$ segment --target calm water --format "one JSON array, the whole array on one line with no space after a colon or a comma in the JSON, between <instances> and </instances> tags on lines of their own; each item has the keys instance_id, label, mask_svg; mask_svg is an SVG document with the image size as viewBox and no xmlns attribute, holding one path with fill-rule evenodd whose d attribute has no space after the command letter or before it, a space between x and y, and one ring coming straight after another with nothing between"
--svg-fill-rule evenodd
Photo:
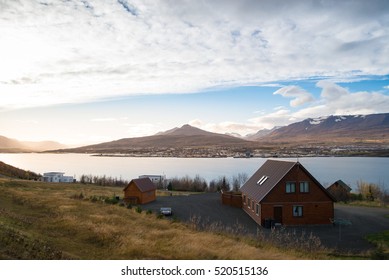
<instances>
[{"instance_id":1,"label":"calm water","mask_svg":"<svg viewBox=\"0 0 389 280\"><path fill-rule=\"evenodd\" d=\"M248 159L242 158L149 158L117 157L96 157L85 154L40 154L28 153L26 154L0 154L0 160L10 165L40 173L52 171L64 172L68 175L72 175L78 179L82 174L105 175L129 180L145 174L165 174L168 178L177 176L179 177L187 175L193 177L198 174L209 181L224 175L230 177L239 173L246 173L250 176L268 159L258 158L252 158ZM355 189L358 180L381 184L388 188L389 184L389 158L320 157L318 158L300 158L299 160L318 181L325 187L337 180L341 179ZM284 159L292 161L296 159Z\"/></svg>"}]
</instances>

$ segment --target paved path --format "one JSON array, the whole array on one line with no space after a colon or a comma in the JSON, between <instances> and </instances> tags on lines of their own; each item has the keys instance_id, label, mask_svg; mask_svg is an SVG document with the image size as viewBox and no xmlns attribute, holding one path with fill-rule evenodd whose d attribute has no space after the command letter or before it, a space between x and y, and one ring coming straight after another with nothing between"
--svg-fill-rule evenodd
<instances>
[{"instance_id":1,"label":"paved path","mask_svg":"<svg viewBox=\"0 0 389 280\"><path fill-rule=\"evenodd\" d=\"M303 231L308 234L312 233L320 238L322 243L327 247L336 249L339 251L361 252L374 247L363 238L366 234L389 230L389 209L348 206L335 204L335 219L344 219L350 221L352 225L330 225L287 227L286 230L298 232ZM266 234L271 234L271 231L258 226L242 209L223 205L219 194L212 193L183 196L174 196L158 197L156 201L142 206L143 209L152 209L155 213L159 211L160 207L172 207L175 217L181 221L186 222L196 219L199 225L216 225L235 230L244 233L256 234L259 230Z\"/></svg>"}]
</instances>

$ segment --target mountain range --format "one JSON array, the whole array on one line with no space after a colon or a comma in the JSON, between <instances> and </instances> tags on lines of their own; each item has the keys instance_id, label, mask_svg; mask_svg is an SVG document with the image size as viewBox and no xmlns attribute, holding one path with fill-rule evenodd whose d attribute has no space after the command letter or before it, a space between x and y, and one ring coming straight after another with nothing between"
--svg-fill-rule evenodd
<instances>
[{"instance_id":1,"label":"mountain range","mask_svg":"<svg viewBox=\"0 0 389 280\"><path fill-rule=\"evenodd\" d=\"M389 113L382 114L329 116L316 118L310 118L286 126L274 128L270 130L261 130L254 134L243 137L238 137L234 134L222 134L210 132L188 125L171 129L151 136L128 138L92 145L69 149L64 148L62 144L50 141L38 142L22 142L0 136L0 152L20 152L49 150L59 152L106 153L131 153L144 154L154 152L153 156L161 152L176 150L184 151L191 150L212 150L213 152L225 149L232 151L241 151L258 148L264 146L278 147L285 144L296 145L308 144L327 145L340 144L344 145L355 144L389 144Z\"/></svg>"},{"instance_id":2,"label":"mountain range","mask_svg":"<svg viewBox=\"0 0 389 280\"><path fill-rule=\"evenodd\" d=\"M14 139L8 138L4 136L0 136L0 152L39 152L48 150L63 149L67 147L67 146L57 142L51 141L40 141L36 142L30 141L19 141Z\"/></svg>"},{"instance_id":3,"label":"mountain range","mask_svg":"<svg viewBox=\"0 0 389 280\"><path fill-rule=\"evenodd\" d=\"M247 145L249 142L243 139L227 135L209 132L186 124L180 128L176 128L150 136L131 138L126 138L114 141L99 144L63 150L67 152L83 152L98 153L121 152L127 152L137 150L155 150L178 149L192 148L227 147L238 147Z\"/></svg>"},{"instance_id":4,"label":"mountain range","mask_svg":"<svg viewBox=\"0 0 389 280\"><path fill-rule=\"evenodd\" d=\"M344 143L389 143L389 113L383 114L359 115L352 115L330 116L315 118L310 118L276 129L265 135L255 139L263 142L286 142L291 143L295 142L306 143Z\"/></svg>"}]
</instances>

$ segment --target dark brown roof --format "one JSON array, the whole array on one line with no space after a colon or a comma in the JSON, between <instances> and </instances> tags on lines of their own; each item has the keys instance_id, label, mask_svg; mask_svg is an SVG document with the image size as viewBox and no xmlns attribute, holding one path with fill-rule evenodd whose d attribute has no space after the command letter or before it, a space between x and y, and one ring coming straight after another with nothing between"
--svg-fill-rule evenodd
<instances>
[{"instance_id":1,"label":"dark brown roof","mask_svg":"<svg viewBox=\"0 0 389 280\"><path fill-rule=\"evenodd\" d=\"M138 178L140 179L135 179L131 180L131 181L124 190L125 190L130 186L132 182L135 183L135 184L141 192L146 192L154 190L156 190L157 187L155 186L149 178Z\"/></svg>"},{"instance_id":2,"label":"dark brown roof","mask_svg":"<svg viewBox=\"0 0 389 280\"><path fill-rule=\"evenodd\" d=\"M352 190L351 187L350 187L345 183L341 180L339 180L337 181L330 186L331 187L332 185L336 185L336 184L340 186L346 190L346 191L350 192Z\"/></svg>"},{"instance_id":3,"label":"dark brown roof","mask_svg":"<svg viewBox=\"0 0 389 280\"><path fill-rule=\"evenodd\" d=\"M273 188L292 168L297 162L282 161L274 160L267 160L252 176L241 188L242 193L245 193L256 201L260 202ZM262 176L269 177L260 185L258 184L259 180L264 177Z\"/></svg>"},{"instance_id":4,"label":"dark brown roof","mask_svg":"<svg viewBox=\"0 0 389 280\"><path fill-rule=\"evenodd\" d=\"M262 201L262 200L295 165L299 165L299 166L333 201L335 200L322 185L298 162L285 161L275 160L267 160L252 176L241 188L242 193L244 193L249 196L253 199L258 202Z\"/></svg>"}]
</instances>

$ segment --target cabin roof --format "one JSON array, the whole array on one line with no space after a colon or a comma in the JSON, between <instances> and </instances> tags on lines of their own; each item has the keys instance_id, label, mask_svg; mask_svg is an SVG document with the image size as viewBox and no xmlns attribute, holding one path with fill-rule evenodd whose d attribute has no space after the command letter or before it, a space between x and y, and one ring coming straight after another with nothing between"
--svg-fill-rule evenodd
<instances>
[{"instance_id":1,"label":"cabin roof","mask_svg":"<svg viewBox=\"0 0 389 280\"><path fill-rule=\"evenodd\" d=\"M346 183L341 180L339 180L337 181L330 186L335 185L336 185L336 184L340 186L346 190L346 191L350 192L352 190L351 187L349 187Z\"/></svg>"},{"instance_id":2,"label":"cabin roof","mask_svg":"<svg viewBox=\"0 0 389 280\"><path fill-rule=\"evenodd\" d=\"M144 178L132 179L128 185L124 188L124 192L133 182L136 185L141 192L146 192L154 190L156 190L157 187L153 184L151 180L147 177L148 178Z\"/></svg>"}]
</instances>

